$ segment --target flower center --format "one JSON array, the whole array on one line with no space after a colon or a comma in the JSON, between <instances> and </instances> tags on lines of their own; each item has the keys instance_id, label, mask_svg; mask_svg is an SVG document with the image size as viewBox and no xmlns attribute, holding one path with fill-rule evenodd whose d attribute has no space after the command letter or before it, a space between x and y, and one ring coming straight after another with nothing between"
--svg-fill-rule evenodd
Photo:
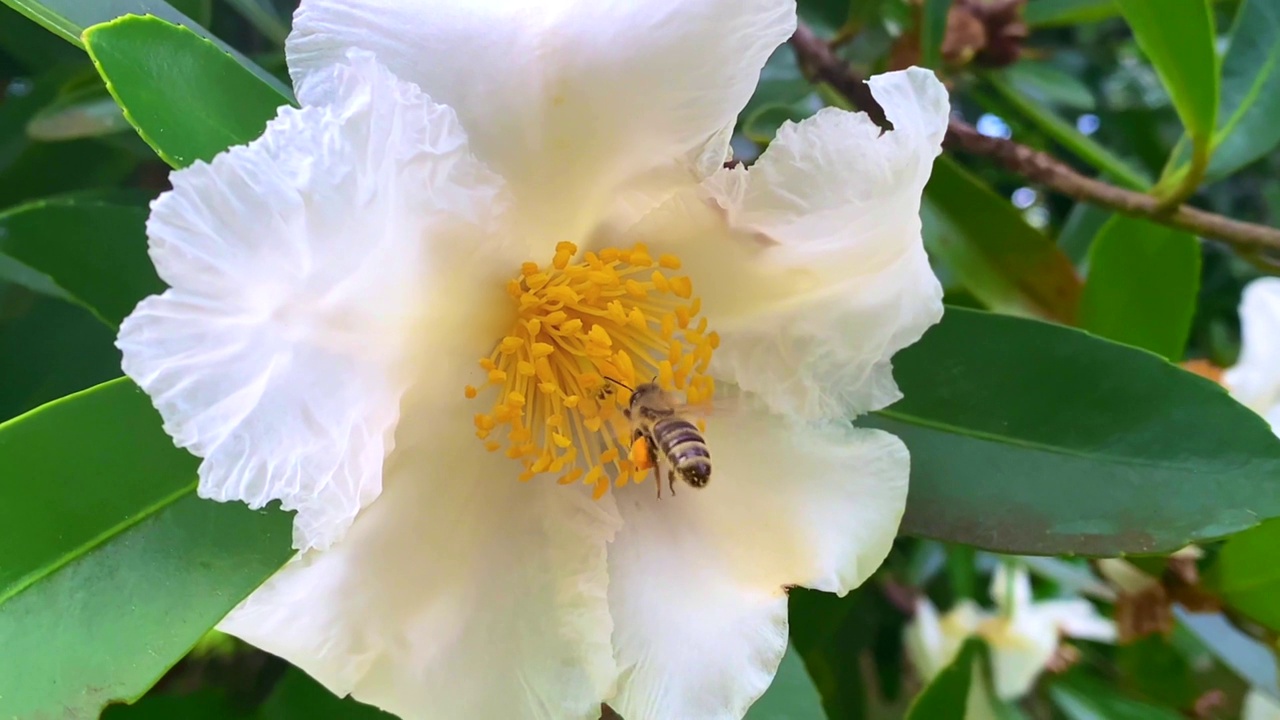
<instances>
[{"instance_id":1,"label":"flower center","mask_svg":"<svg viewBox=\"0 0 1280 720\"><path fill-rule=\"evenodd\" d=\"M502 451L522 464L521 482L543 473L555 474L560 484L582 482L593 486L597 499L611 486L643 481L650 466L632 450L631 429L623 413L631 388L653 380L666 390L683 392L690 406L711 400L713 381L706 372L719 337L708 329L688 276L674 275L681 262L669 254L654 260L642 244L629 249L608 248L571 263L579 250L573 243L561 242L549 267L528 261L506 288L517 308L517 318L511 330L479 364L488 375L484 392L497 394L491 411L475 415L476 434L491 452ZM467 385L466 397L475 399L482 390Z\"/></svg>"}]
</instances>

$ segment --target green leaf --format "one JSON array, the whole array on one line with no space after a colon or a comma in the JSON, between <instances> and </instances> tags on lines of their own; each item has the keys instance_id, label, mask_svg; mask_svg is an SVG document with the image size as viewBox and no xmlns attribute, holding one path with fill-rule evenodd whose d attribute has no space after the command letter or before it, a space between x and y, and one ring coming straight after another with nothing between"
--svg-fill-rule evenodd
<instances>
[{"instance_id":1,"label":"green leaf","mask_svg":"<svg viewBox=\"0 0 1280 720\"><path fill-rule=\"evenodd\" d=\"M1133 32L1138 44L1159 75L1191 140L1192 160L1189 172L1179 187L1168 192L1171 197L1184 198L1198 187L1210 158L1211 145L1219 108L1219 87L1218 60L1215 50L1215 25L1211 0L1115 0Z\"/></svg>"},{"instance_id":2,"label":"green leaf","mask_svg":"<svg viewBox=\"0 0 1280 720\"><path fill-rule=\"evenodd\" d=\"M91 311L111 327L117 327L143 297L161 292L166 288L158 277L148 256L145 226L147 211L143 208L88 201L64 199L34 202L0 213L0 252L49 277L74 300Z\"/></svg>"},{"instance_id":3,"label":"green leaf","mask_svg":"<svg viewBox=\"0 0 1280 720\"><path fill-rule=\"evenodd\" d=\"M197 642L203 634L290 557L290 515L276 511L254 512L239 504L218 504L195 497L196 459L172 445L147 397L124 378L57 401L0 426L0 497L0 647L0 717L94 717L107 701L136 699Z\"/></svg>"},{"instance_id":4,"label":"green leaf","mask_svg":"<svg viewBox=\"0 0 1280 720\"><path fill-rule=\"evenodd\" d=\"M1280 81L1280 4L1266 0L1243 0L1231 32L1229 48L1223 62L1219 126L1215 134L1213 155L1205 175L1205 182L1214 182L1227 178L1238 170L1271 152L1280 142L1280 124L1274 120L1280 113L1280 94L1273 90ZM1175 167L1167 172L1162 184L1174 185L1181 182L1189 170L1189 150L1184 138L1173 155Z\"/></svg>"},{"instance_id":5,"label":"green leaf","mask_svg":"<svg viewBox=\"0 0 1280 720\"><path fill-rule=\"evenodd\" d=\"M749 709L744 720L826 720L827 716L822 705L822 700L797 650L789 646L771 686Z\"/></svg>"},{"instance_id":6,"label":"green leaf","mask_svg":"<svg viewBox=\"0 0 1280 720\"><path fill-rule=\"evenodd\" d=\"M1100 21L1118 15L1120 11L1114 0L1029 0L1024 11L1024 20L1033 28L1053 27Z\"/></svg>"},{"instance_id":7,"label":"green leaf","mask_svg":"<svg viewBox=\"0 0 1280 720\"><path fill-rule=\"evenodd\" d=\"M59 97L54 102L40 110L28 123L26 131L31 138L46 142L105 136L129 130L130 126L121 109L102 85L78 88Z\"/></svg>"},{"instance_id":8,"label":"green leaf","mask_svg":"<svg viewBox=\"0 0 1280 720\"><path fill-rule=\"evenodd\" d=\"M288 87L278 79L261 69L233 48L212 35L199 24L163 0L0 0L32 20L71 43L84 47L82 35L88 28L127 15L151 15L175 24L186 27L215 44L219 49L230 54L243 67L283 95L291 97Z\"/></svg>"},{"instance_id":9,"label":"green leaf","mask_svg":"<svg viewBox=\"0 0 1280 720\"><path fill-rule=\"evenodd\" d=\"M1089 203L1077 202L1068 215L1059 232L1057 243L1066 255L1077 265L1083 265L1089 253L1093 241L1099 232L1111 219L1113 212Z\"/></svg>"},{"instance_id":10,"label":"green leaf","mask_svg":"<svg viewBox=\"0 0 1280 720\"><path fill-rule=\"evenodd\" d=\"M1113 688L1102 682L1078 673L1074 673L1049 686L1049 695L1059 710L1070 720L1185 720L1181 714L1173 710L1127 698Z\"/></svg>"},{"instance_id":11,"label":"green leaf","mask_svg":"<svg viewBox=\"0 0 1280 720\"><path fill-rule=\"evenodd\" d=\"M983 76L987 84L1001 99L1052 139L1095 169L1121 184L1132 189L1146 189L1152 183L1146 174L1078 130L1016 86L1009 75L991 71Z\"/></svg>"},{"instance_id":12,"label":"green leaf","mask_svg":"<svg viewBox=\"0 0 1280 720\"><path fill-rule=\"evenodd\" d=\"M228 147L249 142L257 137L288 98L254 76L231 57L190 30L156 18L130 16L90 28L84 34L86 46L110 90L144 140L170 165L182 168L197 160L209 160Z\"/></svg>"},{"instance_id":13,"label":"green leaf","mask_svg":"<svg viewBox=\"0 0 1280 720\"><path fill-rule=\"evenodd\" d=\"M1030 60L1023 60L1003 69L1002 75L1016 90L1029 96L1039 103L1054 105L1066 109L1089 112L1096 110L1097 104L1092 91L1080 78L1049 63Z\"/></svg>"},{"instance_id":14,"label":"green leaf","mask_svg":"<svg viewBox=\"0 0 1280 720\"><path fill-rule=\"evenodd\" d=\"M1206 579L1207 583L1233 608L1274 631L1280 632L1280 563L1276 562L1280 544L1280 521L1272 520L1230 538L1221 548L1211 572Z\"/></svg>"},{"instance_id":15,"label":"green leaf","mask_svg":"<svg viewBox=\"0 0 1280 720\"><path fill-rule=\"evenodd\" d=\"M1280 700L1276 655L1273 649L1244 633L1220 613L1190 613L1176 605L1172 610L1179 622L1173 638L1176 643L1188 636L1191 641L1197 641L1248 684L1275 699ZM1216 580L1207 578L1211 584Z\"/></svg>"},{"instance_id":16,"label":"green leaf","mask_svg":"<svg viewBox=\"0 0 1280 720\"><path fill-rule=\"evenodd\" d=\"M973 686L975 664L982 661L983 642L975 638L970 638L964 643L955 659L934 678L917 697L908 710L905 720L966 720L966 711L970 693Z\"/></svg>"},{"instance_id":17,"label":"green leaf","mask_svg":"<svg viewBox=\"0 0 1280 720\"><path fill-rule=\"evenodd\" d=\"M264 702L254 720L397 720L395 716L349 698L339 698L304 672L296 668L290 668L279 682L269 698Z\"/></svg>"},{"instance_id":18,"label":"green leaf","mask_svg":"<svg viewBox=\"0 0 1280 720\"><path fill-rule=\"evenodd\" d=\"M921 59L923 67L936 68L941 67L941 48L946 32L948 14L953 0L924 0L921 20L920 39Z\"/></svg>"},{"instance_id":19,"label":"green leaf","mask_svg":"<svg viewBox=\"0 0 1280 720\"><path fill-rule=\"evenodd\" d=\"M1200 279L1201 257L1199 242L1191 234L1139 219L1116 215L1104 226L1091 246L1088 275L1081 301L1080 326L1099 336L1151 351L1175 362L1182 360L1196 307Z\"/></svg>"},{"instance_id":20,"label":"green leaf","mask_svg":"<svg viewBox=\"0 0 1280 720\"><path fill-rule=\"evenodd\" d=\"M1075 319L1081 284L1070 260L1044 235L1024 221L1011 203L993 192L982 182L949 158L942 156L936 162L925 195L922 210L925 240L930 253L940 258L958 276L965 287L988 307L999 311L1056 320L1070 324Z\"/></svg>"},{"instance_id":21,"label":"green leaf","mask_svg":"<svg viewBox=\"0 0 1280 720\"><path fill-rule=\"evenodd\" d=\"M898 434L911 450L911 491L902 528L906 533L1015 554L1075 554L1101 556L1171 552L1193 541L1223 537L1280 514L1280 441L1262 419L1230 398L1221 387L1150 354L1061 326L950 307L942 320L917 343L894 356L895 375L905 399L858 422Z\"/></svg>"},{"instance_id":22,"label":"green leaf","mask_svg":"<svg viewBox=\"0 0 1280 720\"><path fill-rule=\"evenodd\" d=\"M133 705L111 705L100 715L102 720L249 720L250 714L240 711L222 691L205 688L188 695L177 696L159 695L145 697Z\"/></svg>"},{"instance_id":23,"label":"green leaf","mask_svg":"<svg viewBox=\"0 0 1280 720\"><path fill-rule=\"evenodd\" d=\"M265 37L279 46L283 46L290 28L288 20L282 16L270 0L227 0L228 4Z\"/></svg>"},{"instance_id":24,"label":"green leaf","mask_svg":"<svg viewBox=\"0 0 1280 720\"><path fill-rule=\"evenodd\" d=\"M22 295L12 289L0 294L25 308L14 317L0 323L0 391L0 423L63 396L121 376L120 355L114 346L114 333L82 308L54 298L33 296L21 290Z\"/></svg>"}]
</instances>

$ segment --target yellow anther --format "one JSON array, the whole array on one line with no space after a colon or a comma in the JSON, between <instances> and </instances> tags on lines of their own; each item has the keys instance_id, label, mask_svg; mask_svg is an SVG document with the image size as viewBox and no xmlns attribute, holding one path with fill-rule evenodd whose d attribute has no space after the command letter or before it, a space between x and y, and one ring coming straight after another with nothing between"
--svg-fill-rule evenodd
<instances>
[{"instance_id":1,"label":"yellow anther","mask_svg":"<svg viewBox=\"0 0 1280 720\"><path fill-rule=\"evenodd\" d=\"M672 291L671 284L665 276L659 271L654 271L651 276L651 280L654 284L657 290L662 293L668 293Z\"/></svg>"},{"instance_id":2,"label":"yellow anther","mask_svg":"<svg viewBox=\"0 0 1280 720\"><path fill-rule=\"evenodd\" d=\"M517 276L504 286L517 315L508 337L497 338L492 355L479 361L490 385L499 387L489 411L475 415L475 431L489 452L503 451L518 462L512 472L523 481L552 478L563 484L581 482L592 487L594 496L645 479L652 465L647 440L632 444L623 411L630 399L626 389L655 375L664 388L683 390L690 401L705 401L711 397L711 379L705 375L719 338L708 332L690 278L664 275L681 267L680 259L666 254L655 259L642 243L626 249L608 248L581 254L573 243L561 242L550 264L523 263ZM470 384L463 389L467 398L476 398L483 390Z\"/></svg>"},{"instance_id":3,"label":"yellow anther","mask_svg":"<svg viewBox=\"0 0 1280 720\"><path fill-rule=\"evenodd\" d=\"M708 346L713 350L718 349L720 344L720 337L718 333L713 331L707 335Z\"/></svg>"}]
</instances>

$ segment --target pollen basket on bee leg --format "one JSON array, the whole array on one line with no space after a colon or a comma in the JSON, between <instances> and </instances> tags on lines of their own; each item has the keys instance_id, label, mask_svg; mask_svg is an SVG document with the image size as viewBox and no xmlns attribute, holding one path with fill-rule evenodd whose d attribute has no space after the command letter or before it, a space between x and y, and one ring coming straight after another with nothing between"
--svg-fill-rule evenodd
<instances>
[{"instance_id":1,"label":"pollen basket on bee leg","mask_svg":"<svg viewBox=\"0 0 1280 720\"><path fill-rule=\"evenodd\" d=\"M479 359L482 380L464 389L465 397L491 403L487 411L474 414L475 434L490 452L503 452L515 462L514 473L523 482L545 474L563 484L586 483L598 499L613 486L643 481L650 466L635 457L630 424L624 415L632 388L651 380L668 390L682 391L691 405L710 401L715 383L706 373L720 338L708 329L690 278L677 274L681 263L674 256L651 257L644 245L583 253L573 243L561 242L548 265L526 262L505 288L516 314L510 333L498 340L489 356Z\"/></svg>"}]
</instances>

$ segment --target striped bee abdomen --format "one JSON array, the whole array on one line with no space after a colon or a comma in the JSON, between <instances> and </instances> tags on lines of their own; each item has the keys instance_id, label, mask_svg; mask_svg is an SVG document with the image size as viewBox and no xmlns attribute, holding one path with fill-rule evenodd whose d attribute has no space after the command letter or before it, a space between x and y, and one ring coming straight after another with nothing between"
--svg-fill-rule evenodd
<instances>
[{"instance_id":1,"label":"striped bee abdomen","mask_svg":"<svg viewBox=\"0 0 1280 720\"><path fill-rule=\"evenodd\" d=\"M667 417L659 420L653 424L651 432L653 441L661 452L667 459L676 475L692 486L699 487L706 485L710 478L711 470L710 453L705 441L695 425L687 420L677 417Z\"/></svg>"}]
</instances>

